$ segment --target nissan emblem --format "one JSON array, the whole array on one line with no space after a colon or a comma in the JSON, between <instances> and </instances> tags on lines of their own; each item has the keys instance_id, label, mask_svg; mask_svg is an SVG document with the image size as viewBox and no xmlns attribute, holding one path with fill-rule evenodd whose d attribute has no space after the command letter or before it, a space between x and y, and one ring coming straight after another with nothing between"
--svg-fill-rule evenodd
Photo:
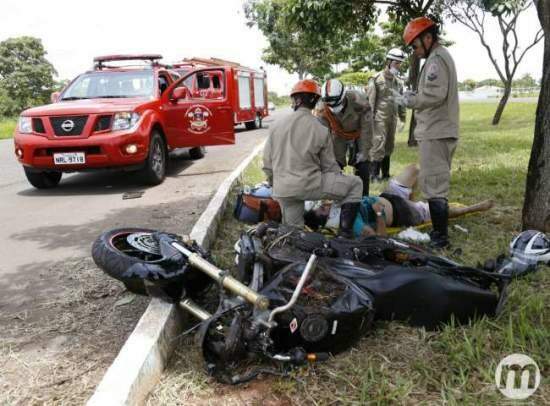
<instances>
[{"instance_id":1,"label":"nissan emblem","mask_svg":"<svg viewBox=\"0 0 550 406\"><path fill-rule=\"evenodd\" d=\"M61 128L66 132L70 132L73 129L75 125L73 121L71 120L66 120L61 124Z\"/></svg>"}]
</instances>

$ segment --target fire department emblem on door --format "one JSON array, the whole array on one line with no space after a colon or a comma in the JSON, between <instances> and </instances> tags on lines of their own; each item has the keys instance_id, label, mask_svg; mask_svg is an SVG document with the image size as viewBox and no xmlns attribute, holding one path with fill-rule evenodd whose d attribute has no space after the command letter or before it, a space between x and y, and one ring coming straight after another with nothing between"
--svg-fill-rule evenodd
<instances>
[{"instance_id":1,"label":"fire department emblem on door","mask_svg":"<svg viewBox=\"0 0 550 406\"><path fill-rule=\"evenodd\" d=\"M189 126L188 130L193 133L197 134L201 134L207 132L210 128L208 121L212 116L211 111L206 107L202 105L193 105L186 111L186 116L189 120Z\"/></svg>"}]
</instances>

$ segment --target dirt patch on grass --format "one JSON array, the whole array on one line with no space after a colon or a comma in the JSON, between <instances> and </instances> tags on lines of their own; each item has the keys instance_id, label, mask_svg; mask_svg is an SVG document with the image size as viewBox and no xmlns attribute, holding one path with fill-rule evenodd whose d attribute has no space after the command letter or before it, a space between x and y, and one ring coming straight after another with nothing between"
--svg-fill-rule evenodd
<instances>
[{"instance_id":1,"label":"dirt patch on grass","mask_svg":"<svg viewBox=\"0 0 550 406\"><path fill-rule=\"evenodd\" d=\"M109 277L96 267L91 257L73 259L56 263L36 263L33 267L0 282L0 389L0 405L12 405L59 404L68 405L85 404L146 308L150 298L133 295L126 291L123 284ZM102 230L130 224L138 224L142 227L188 234L208 201L206 197L164 204L118 213L118 217L101 224L89 224L90 231L83 228L81 238L91 241ZM78 232L70 238L77 238ZM44 233L36 232L43 237Z\"/></svg>"},{"instance_id":2,"label":"dirt patch on grass","mask_svg":"<svg viewBox=\"0 0 550 406\"><path fill-rule=\"evenodd\" d=\"M38 297L18 313L1 313L0 318L1 337L0 366L2 373L0 380L0 404L83 404L92 392L146 307L149 299L129 294L121 284L103 274L89 258L61 263L44 270L40 276L41 282L60 287L60 292L54 295Z\"/></svg>"}]
</instances>

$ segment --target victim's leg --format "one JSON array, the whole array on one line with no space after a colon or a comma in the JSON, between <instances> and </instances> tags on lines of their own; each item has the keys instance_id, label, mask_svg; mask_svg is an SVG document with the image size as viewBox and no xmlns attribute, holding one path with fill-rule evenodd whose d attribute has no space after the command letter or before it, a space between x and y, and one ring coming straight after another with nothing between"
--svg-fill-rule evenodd
<instances>
[{"instance_id":1,"label":"victim's leg","mask_svg":"<svg viewBox=\"0 0 550 406\"><path fill-rule=\"evenodd\" d=\"M485 200L483 201L469 206L463 207L449 207L449 211L448 216L449 218L453 218L461 216L469 213L481 211L486 211L494 206L494 200Z\"/></svg>"}]
</instances>

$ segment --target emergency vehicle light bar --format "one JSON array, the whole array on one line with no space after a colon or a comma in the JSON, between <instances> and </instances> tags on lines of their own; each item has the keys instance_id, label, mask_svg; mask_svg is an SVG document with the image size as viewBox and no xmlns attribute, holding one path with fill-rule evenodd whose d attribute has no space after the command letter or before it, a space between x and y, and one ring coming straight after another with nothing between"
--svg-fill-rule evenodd
<instances>
[{"instance_id":1,"label":"emergency vehicle light bar","mask_svg":"<svg viewBox=\"0 0 550 406\"><path fill-rule=\"evenodd\" d=\"M96 68L101 69L104 65L105 62L119 61L140 60L150 61L152 64L156 64L158 60L163 59L162 55L158 54L130 54L128 55L114 55L98 56L93 59Z\"/></svg>"}]
</instances>

